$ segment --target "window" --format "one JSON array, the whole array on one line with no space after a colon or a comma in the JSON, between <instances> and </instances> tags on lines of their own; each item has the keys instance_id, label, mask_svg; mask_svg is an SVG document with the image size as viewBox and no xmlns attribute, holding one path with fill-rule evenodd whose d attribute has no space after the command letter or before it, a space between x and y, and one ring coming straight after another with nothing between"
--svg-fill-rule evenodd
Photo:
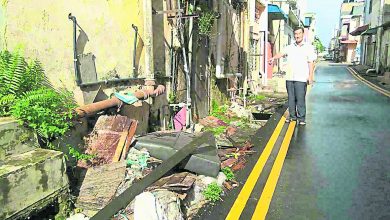
<instances>
[{"instance_id":1,"label":"window","mask_svg":"<svg viewBox=\"0 0 390 220\"><path fill-rule=\"evenodd\" d=\"M373 0L370 0L369 7L369 13L373 12L372 11L372 8Z\"/></svg>"}]
</instances>

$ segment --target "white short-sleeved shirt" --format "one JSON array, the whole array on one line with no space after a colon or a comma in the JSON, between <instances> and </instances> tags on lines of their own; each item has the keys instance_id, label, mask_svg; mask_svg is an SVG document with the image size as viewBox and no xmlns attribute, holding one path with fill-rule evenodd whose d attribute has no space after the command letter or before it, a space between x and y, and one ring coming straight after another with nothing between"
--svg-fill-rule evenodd
<instances>
[{"instance_id":1,"label":"white short-sleeved shirt","mask_svg":"<svg viewBox=\"0 0 390 220\"><path fill-rule=\"evenodd\" d=\"M314 49L313 45L306 43L304 43L300 46L295 43L289 45L284 49L282 53L286 55L287 57L286 80L294 81L307 82L309 75L309 67L308 63L316 60L317 56Z\"/></svg>"}]
</instances>

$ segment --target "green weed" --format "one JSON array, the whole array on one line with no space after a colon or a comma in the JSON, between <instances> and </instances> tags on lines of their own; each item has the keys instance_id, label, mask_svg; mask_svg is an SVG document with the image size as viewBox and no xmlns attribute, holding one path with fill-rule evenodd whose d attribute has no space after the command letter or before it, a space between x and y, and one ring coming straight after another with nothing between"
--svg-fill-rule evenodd
<instances>
[{"instance_id":1,"label":"green weed","mask_svg":"<svg viewBox=\"0 0 390 220\"><path fill-rule=\"evenodd\" d=\"M70 145L65 145L68 147L69 151L69 155L76 159L77 160L84 160L84 161L92 159L96 157L97 156L93 155L85 154L81 153L74 148L74 147Z\"/></svg>"},{"instance_id":2,"label":"green weed","mask_svg":"<svg viewBox=\"0 0 390 220\"><path fill-rule=\"evenodd\" d=\"M215 182L210 184L206 187L206 188L202 193L208 201L215 202L221 200L221 195L223 191L221 187Z\"/></svg>"},{"instance_id":3,"label":"green weed","mask_svg":"<svg viewBox=\"0 0 390 220\"><path fill-rule=\"evenodd\" d=\"M222 171L225 175L226 176L228 181L235 180L235 176L232 170L230 170L232 169L228 167L224 167L222 170Z\"/></svg>"}]
</instances>

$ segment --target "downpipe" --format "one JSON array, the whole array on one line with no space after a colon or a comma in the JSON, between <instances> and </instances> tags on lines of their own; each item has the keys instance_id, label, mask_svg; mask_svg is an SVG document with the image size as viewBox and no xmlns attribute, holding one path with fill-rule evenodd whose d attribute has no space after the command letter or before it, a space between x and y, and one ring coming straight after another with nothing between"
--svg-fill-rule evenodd
<instances>
[{"instance_id":1,"label":"downpipe","mask_svg":"<svg viewBox=\"0 0 390 220\"><path fill-rule=\"evenodd\" d=\"M138 31L138 27L136 25L132 24L132 28L133 28L135 32L134 39L133 54L133 74L135 74L137 70L136 69L136 57L137 43Z\"/></svg>"},{"instance_id":2,"label":"downpipe","mask_svg":"<svg viewBox=\"0 0 390 220\"><path fill-rule=\"evenodd\" d=\"M78 70L77 63L77 53L76 46L77 42L76 38L77 30L76 31L77 22L76 17L69 13L68 18L68 19L72 20L73 24L73 43L74 61L74 69L76 82L77 86L80 86L81 84L80 74Z\"/></svg>"}]
</instances>

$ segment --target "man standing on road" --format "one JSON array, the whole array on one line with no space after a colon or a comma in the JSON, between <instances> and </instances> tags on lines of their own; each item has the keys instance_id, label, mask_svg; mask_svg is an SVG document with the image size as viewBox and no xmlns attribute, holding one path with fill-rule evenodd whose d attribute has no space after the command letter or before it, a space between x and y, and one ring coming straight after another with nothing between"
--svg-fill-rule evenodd
<instances>
[{"instance_id":1,"label":"man standing on road","mask_svg":"<svg viewBox=\"0 0 390 220\"><path fill-rule=\"evenodd\" d=\"M304 27L296 27L294 30L295 43L287 46L281 53L277 54L268 61L272 65L275 59L278 59L282 57L287 57L286 85L288 96L289 117L286 120L287 123L298 120L298 124L302 125L306 124L305 118L306 114L306 105L305 101L307 86L312 84L314 79L314 62L317 57L313 45L310 44L303 41L304 31Z\"/></svg>"}]
</instances>

